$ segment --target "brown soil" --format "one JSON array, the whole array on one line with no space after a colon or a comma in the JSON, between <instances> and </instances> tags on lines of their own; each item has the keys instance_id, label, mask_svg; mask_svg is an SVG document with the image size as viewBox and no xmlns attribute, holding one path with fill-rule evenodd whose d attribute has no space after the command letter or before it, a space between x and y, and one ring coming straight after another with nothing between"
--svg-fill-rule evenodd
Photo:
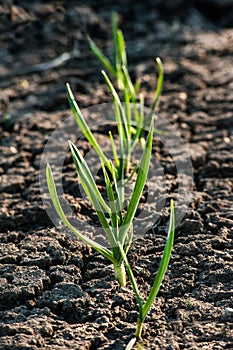
<instances>
[{"instance_id":1,"label":"brown soil","mask_svg":"<svg viewBox=\"0 0 233 350\"><path fill-rule=\"evenodd\" d=\"M78 349L124 349L134 333L137 307L130 285L119 290L107 261L71 236L64 227L55 227L47 215L42 203L38 175L41 157L46 143L53 131L70 113L65 92L65 81L70 82L82 108L111 100L100 73L101 67L90 53L86 38L86 32L111 56L110 16L112 9L119 13L126 40L132 74L142 78L142 86L148 106L151 104L156 81L153 57L160 56L164 62L165 82L159 112L173 124L182 136L190 152L194 174L194 188L190 205L182 222L177 229L172 260L158 296L146 320L143 335L145 349L195 350L200 349L233 349L232 323L233 319L232 290L233 180L233 92L233 70L232 65L233 43L233 10L232 1L166 1L125 1L114 5L107 1L88 1L84 3L77 1L18 1L7 0L0 7L0 89L0 132L1 136L0 187L0 308L0 349ZM167 217L165 213L153 229L134 242L129 256L141 289L147 295L154 277L165 241ZM64 165L64 189L79 215L89 218L89 208L71 196L77 181L69 158ZM163 152L160 159L166 175L168 190L171 196L175 190L173 169L169 156ZM83 141L83 149L89 146Z\"/></svg>"}]
</instances>

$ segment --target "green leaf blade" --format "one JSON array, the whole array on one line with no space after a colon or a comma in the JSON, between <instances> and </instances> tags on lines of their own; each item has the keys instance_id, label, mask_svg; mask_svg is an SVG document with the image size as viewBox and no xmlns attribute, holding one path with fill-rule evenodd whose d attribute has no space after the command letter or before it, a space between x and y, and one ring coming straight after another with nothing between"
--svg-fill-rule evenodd
<instances>
[{"instance_id":1,"label":"green leaf blade","mask_svg":"<svg viewBox=\"0 0 233 350\"><path fill-rule=\"evenodd\" d=\"M76 101L75 100L71 89L69 84L67 82L66 85L66 89L69 103L76 122L81 130L83 134L90 143L95 150L96 152L106 165L107 163L108 165L108 160L106 156L104 154L87 124Z\"/></svg>"},{"instance_id":2,"label":"green leaf blade","mask_svg":"<svg viewBox=\"0 0 233 350\"><path fill-rule=\"evenodd\" d=\"M114 68L109 60L102 52L97 46L92 39L88 36L89 45L91 50L94 55L103 65L109 72L111 74L115 77L116 77L116 72Z\"/></svg>"},{"instance_id":3,"label":"green leaf blade","mask_svg":"<svg viewBox=\"0 0 233 350\"><path fill-rule=\"evenodd\" d=\"M142 320L143 322L147 314L150 309L153 302L160 288L162 281L167 269L170 259L173 245L174 241L175 227L175 221L174 202L175 201L171 200L170 207L170 220L168 234L166 243L163 254L156 277L149 295L147 300L143 307L142 316Z\"/></svg>"}]
</instances>

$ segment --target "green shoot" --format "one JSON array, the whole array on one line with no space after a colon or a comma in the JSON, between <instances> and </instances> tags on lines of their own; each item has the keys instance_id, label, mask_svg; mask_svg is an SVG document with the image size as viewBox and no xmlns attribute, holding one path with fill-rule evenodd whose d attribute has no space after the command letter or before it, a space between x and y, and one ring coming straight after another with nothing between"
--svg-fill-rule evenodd
<instances>
[{"instance_id":1,"label":"green shoot","mask_svg":"<svg viewBox=\"0 0 233 350\"><path fill-rule=\"evenodd\" d=\"M143 300L140 294L134 275L125 253L123 247L120 242L118 242L119 248L120 246L121 253L124 258L125 263L130 281L138 304L139 313L138 314L137 326L135 335L136 339L141 339L142 331L144 322L147 315L153 303L155 298L157 295L161 285L162 281L167 269L171 255L174 240L175 228L175 222L174 203L171 199L170 208L170 220L167 239L166 243L160 264L158 269L157 274L150 292L148 297L146 301Z\"/></svg>"},{"instance_id":2,"label":"green shoot","mask_svg":"<svg viewBox=\"0 0 233 350\"><path fill-rule=\"evenodd\" d=\"M111 92L119 142L119 147L117 147L111 132L109 130L109 139L113 156L108 159L85 120L68 83L66 85L68 100L76 122L81 131L95 151L99 158L107 199L102 195L99 189L87 163L78 148L70 140L68 143L79 180L86 195L97 215L102 228L102 232L108 244L108 248L96 242L91 238L77 230L70 222L63 211L57 192L51 168L47 163L46 172L47 184L54 208L62 221L78 238L101 254L113 264L115 278L123 288L126 284L126 276L125 265L138 306L138 315L135 336L127 345L126 350L132 349L136 341L140 340L145 319L157 295L170 260L174 239L175 225L174 203L171 199L170 208L170 220L166 244L154 282L146 300L142 298L132 270L127 258L127 254L132 242L134 218L147 180L151 159L154 128L154 115L162 92L163 82L163 66L160 58L156 58L158 69L158 81L150 113L145 117L144 98L140 91L140 81L133 82L129 73L125 41L122 31L118 28L117 17L114 13L112 19L112 30L114 50L113 63L108 59L90 38L88 38L91 50L115 81L118 89L115 88L113 83L105 71L101 71L106 84ZM135 166L131 165L131 157L137 143L143 150L141 158ZM125 189L128 184L133 185L133 189L125 206L126 199ZM138 342L138 349L142 348L142 344Z\"/></svg>"}]
</instances>

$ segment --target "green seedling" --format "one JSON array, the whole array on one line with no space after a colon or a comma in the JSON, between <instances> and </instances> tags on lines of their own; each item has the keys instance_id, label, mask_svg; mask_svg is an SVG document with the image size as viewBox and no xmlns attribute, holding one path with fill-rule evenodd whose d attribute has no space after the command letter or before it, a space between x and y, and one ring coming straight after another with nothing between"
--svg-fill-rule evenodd
<instances>
[{"instance_id":1,"label":"green seedling","mask_svg":"<svg viewBox=\"0 0 233 350\"><path fill-rule=\"evenodd\" d=\"M128 349L131 349L136 341L141 339L143 326L146 317L157 295L161 285L164 276L168 266L171 255L174 239L175 225L174 203L171 199L170 206L170 220L167 239L166 243L160 264L158 269L157 274L148 297L146 301L144 301L140 294L134 275L123 248L119 241L119 246L126 265L127 270L128 274L138 305L139 312L138 313L137 326L135 334L135 338L131 339L130 343L128 345Z\"/></svg>"},{"instance_id":2,"label":"green seedling","mask_svg":"<svg viewBox=\"0 0 233 350\"><path fill-rule=\"evenodd\" d=\"M115 277L122 287L126 285L126 276L125 265L139 308L135 337L131 340L126 349L131 350L136 341L141 339L143 324L158 292L168 265L173 244L175 224L174 217L174 204L171 200L170 211L170 223L167 240L159 268L148 298L144 301L140 294L134 275L127 258L127 254L133 238L133 226L137 208L147 180L150 163L154 130L154 113L157 107L162 90L163 82L163 67L160 58L156 59L159 75L153 103L150 112L146 117L144 111L144 99L142 94L138 94L140 82L133 83L129 73L124 37L118 27L116 14L114 14L112 20L114 51L114 58L113 63L106 57L89 37L89 41L91 50L116 82L119 93L115 90L114 84L106 72L102 71L103 77L111 93L114 107L114 116L117 128L119 147L116 147L113 135L109 131L109 139L112 150L112 158L108 158L105 154L85 120L68 83L66 85L68 100L76 122L82 132L99 157L107 197L107 201L99 190L87 163L76 145L69 141L69 146L79 180L88 198L98 217L104 235L108 243L107 247L96 242L87 235L80 232L71 224L64 212L60 203L50 165L46 165L46 176L49 191L55 210L63 222L78 238L101 254L113 264ZM140 160L132 169L131 158L134 149L137 144L141 144L143 152ZM125 206L125 187L130 181L133 185L133 189Z\"/></svg>"},{"instance_id":3,"label":"green seedling","mask_svg":"<svg viewBox=\"0 0 233 350\"><path fill-rule=\"evenodd\" d=\"M66 226L78 237L85 243L89 245L113 263L115 272L115 278L119 281L120 285L125 286L126 281L123 254L121 252L122 246L126 255L131 243L133 231L133 221L140 198L145 185L149 168L151 154L152 150L153 128L154 121L152 120L151 125L144 150L138 166L138 172L134 184L134 188L130 199L125 209L123 206L124 197L122 197L122 189L116 179L116 170L112 164L111 160L105 159L106 163L100 158L104 176L106 189L108 197L109 205L108 205L99 191L94 179L85 160L76 146L71 141L69 144L74 163L82 186L86 194L97 214L105 234L109 243L110 249L103 246L79 232L73 227L65 215L58 197L52 172L50 165L48 164L46 170L46 176L49 190L52 201L57 213ZM110 171L111 180L106 169L106 165Z\"/></svg>"}]
</instances>

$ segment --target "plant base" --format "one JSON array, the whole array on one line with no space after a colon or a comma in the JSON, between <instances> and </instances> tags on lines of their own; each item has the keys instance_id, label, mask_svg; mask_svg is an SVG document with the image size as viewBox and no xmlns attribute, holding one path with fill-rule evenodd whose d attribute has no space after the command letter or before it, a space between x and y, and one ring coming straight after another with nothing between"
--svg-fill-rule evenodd
<instances>
[{"instance_id":1,"label":"plant base","mask_svg":"<svg viewBox=\"0 0 233 350\"><path fill-rule=\"evenodd\" d=\"M141 334L142 336L143 322L138 318L137 322L137 326L135 334L135 337L138 339L142 339Z\"/></svg>"},{"instance_id":2,"label":"plant base","mask_svg":"<svg viewBox=\"0 0 233 350\"><path fill-rule=\"evenodd\" d=\"M119 283L121 287L125 287L126 285L126 273L125 269L124 264L119 265L121 266L114 266L114 270L115 278Z\"/></svg>"}]
</instances>

